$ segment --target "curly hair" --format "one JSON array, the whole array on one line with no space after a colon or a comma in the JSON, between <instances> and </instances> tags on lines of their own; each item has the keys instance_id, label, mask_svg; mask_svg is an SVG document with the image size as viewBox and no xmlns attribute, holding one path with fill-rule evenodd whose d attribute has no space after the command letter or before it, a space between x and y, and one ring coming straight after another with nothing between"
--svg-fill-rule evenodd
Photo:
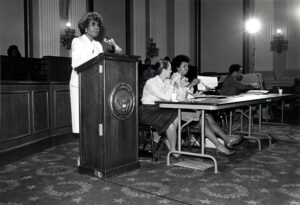
<instances>
[{"instance_id":1,"label":"curly hair","mask_svg":"<svg viewBox=\"0 0 300 205\"><path fill-rule=\"evenodd\" d=\"M177 55L177 56L173 58L171 65L172 65L172 69L176 70L176 68L180 67L180 66L182 62L186 62L189 63L190 61L189 57L185 55ZM175 70L174 72L176 72Z\"/></svg>"},{"instance_id":2,"label":"curly hair","mask_svg":"<svg viewBox=\"0 0 300 205\"><path fill-rule=\"evenodd\" d=\"M84 34L85 33L85 29L90 25L88 24L92 21L98 22L99 24L99 26L101 26L103 22L103 19L101 15L97 12L89 12L85 14L81 17L81 18L78 23L78 27L80 31L81 34Z\"/></svg>"}]
</instances>

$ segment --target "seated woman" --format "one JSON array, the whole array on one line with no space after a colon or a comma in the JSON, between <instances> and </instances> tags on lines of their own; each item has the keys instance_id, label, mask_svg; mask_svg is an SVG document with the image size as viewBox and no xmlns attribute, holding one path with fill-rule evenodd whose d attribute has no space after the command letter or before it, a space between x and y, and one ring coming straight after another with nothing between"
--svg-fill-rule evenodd
<instances>
[{"instance_id":1,"label":"seated woman","mask_svg":"<svg viewBox=\"0 0 300 205\"><path fill-rule=\"evenodd\" d=\"M167 141L166 143L170 151L174 151L175 149L177 134L176 130L178 124L177 111L174 109L161 109L154 103L157 101L171 101L172 93L174 88L174 84L178 79L174 78L171 80L169 79L172 71L171 66L169 62L165 60L160 60L155 64L155 68L157 71L157 75L147 81L143 89L143 92L141 100L142 104L139 108L139 118L141 123L154 126L157 131L159 135L166 133L167 137ZM180 155L173 154L174 157L178 158Z\"/></svg>"},{"instance_id":2,"label":"seated woman","mask_svg":"<svg viewBox=\"0 0 300 205\"><path fill-rule=\"evenodd\" d=\"M227 147L231 148L231 146L240 142L241 138L238 136L230 136L224 133L224 132L215 121L211 114L207 113L205 117L205 136L211 140L215 145L217 150L222 153L226 155L230 155L234 153L234 151L229 150ZM197 85L201 81L198 79L194 79L190 84L185 76L188 72L189 58L184 55L178 55L172 60L172 64L174 68L176 68L177 72L173 74L171 79L175 78L178 79L175 86L181 99L184 98L189 93L193 93L193 86ZM185 111L187 112L182 112L182 121L199 120L200 111L193 112L189 111ZM217 135L224 140L226 147L218 140L216 135Z\"/></svg>"}]
</instances>

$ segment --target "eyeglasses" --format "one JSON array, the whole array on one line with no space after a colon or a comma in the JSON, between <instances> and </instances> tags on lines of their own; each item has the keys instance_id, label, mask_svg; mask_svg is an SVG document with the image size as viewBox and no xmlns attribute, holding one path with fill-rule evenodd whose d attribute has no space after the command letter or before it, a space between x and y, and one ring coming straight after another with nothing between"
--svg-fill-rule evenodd
<instances>
[{"instance_id":1,"label":"eyeglasses","mask_svg":"<svg viewBox=\"0 0 300 205\"><path fill-rule=\"evenodd\" d=\"M94 27L95 26L100 27L100 26L99 22L94 21L90 21L89 24L90 26Z\"/></svg>"}]
</instances>

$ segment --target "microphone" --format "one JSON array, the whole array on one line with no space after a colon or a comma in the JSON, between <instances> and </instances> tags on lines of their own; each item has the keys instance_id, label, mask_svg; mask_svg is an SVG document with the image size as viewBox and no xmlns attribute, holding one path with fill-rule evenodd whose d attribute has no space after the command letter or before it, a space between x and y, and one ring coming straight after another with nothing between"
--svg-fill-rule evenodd
<instances>
[{"instance_id":1,"label":"microphone","mask_svg":"<svg viewBox=\"0 0 300 205\"><path fill-rule=\"evenodd\" d=\"M114 46L115 44L114 39L108 37L104 37L104 39L103 39L105 43L110 44L108 45Z\"/></svg>"}]
</instances>

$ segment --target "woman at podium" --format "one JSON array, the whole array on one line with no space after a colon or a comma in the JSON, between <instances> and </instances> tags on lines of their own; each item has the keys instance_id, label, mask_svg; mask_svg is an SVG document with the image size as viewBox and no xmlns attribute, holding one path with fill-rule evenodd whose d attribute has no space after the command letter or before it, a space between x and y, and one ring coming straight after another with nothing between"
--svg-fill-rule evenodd
<instances>
[{"instance_id":1,"label":"woman at podium","mask_svg":"<svg viewBox=\"0 0 300 205\"><path fill-rule=\"evenodd\" d=\"M99 13L95 12L88 12L82 16L78 23L79 30L82 35L78 37L73 39L71 47L72 67L73 68L71 75L70 84L71 114L72 112L72 129L74 136L79 137L79 89L78 74L74 69L84 63L93 58L97 56L101 53L103 53L103 48L100 42L94 39L98 36L101 26L103 22L103 18ZM114 51L120 53L121 51L120 46L119 48L113 39L106 39L105 42L115 47Z\"/></svg>"}]
</instances>

